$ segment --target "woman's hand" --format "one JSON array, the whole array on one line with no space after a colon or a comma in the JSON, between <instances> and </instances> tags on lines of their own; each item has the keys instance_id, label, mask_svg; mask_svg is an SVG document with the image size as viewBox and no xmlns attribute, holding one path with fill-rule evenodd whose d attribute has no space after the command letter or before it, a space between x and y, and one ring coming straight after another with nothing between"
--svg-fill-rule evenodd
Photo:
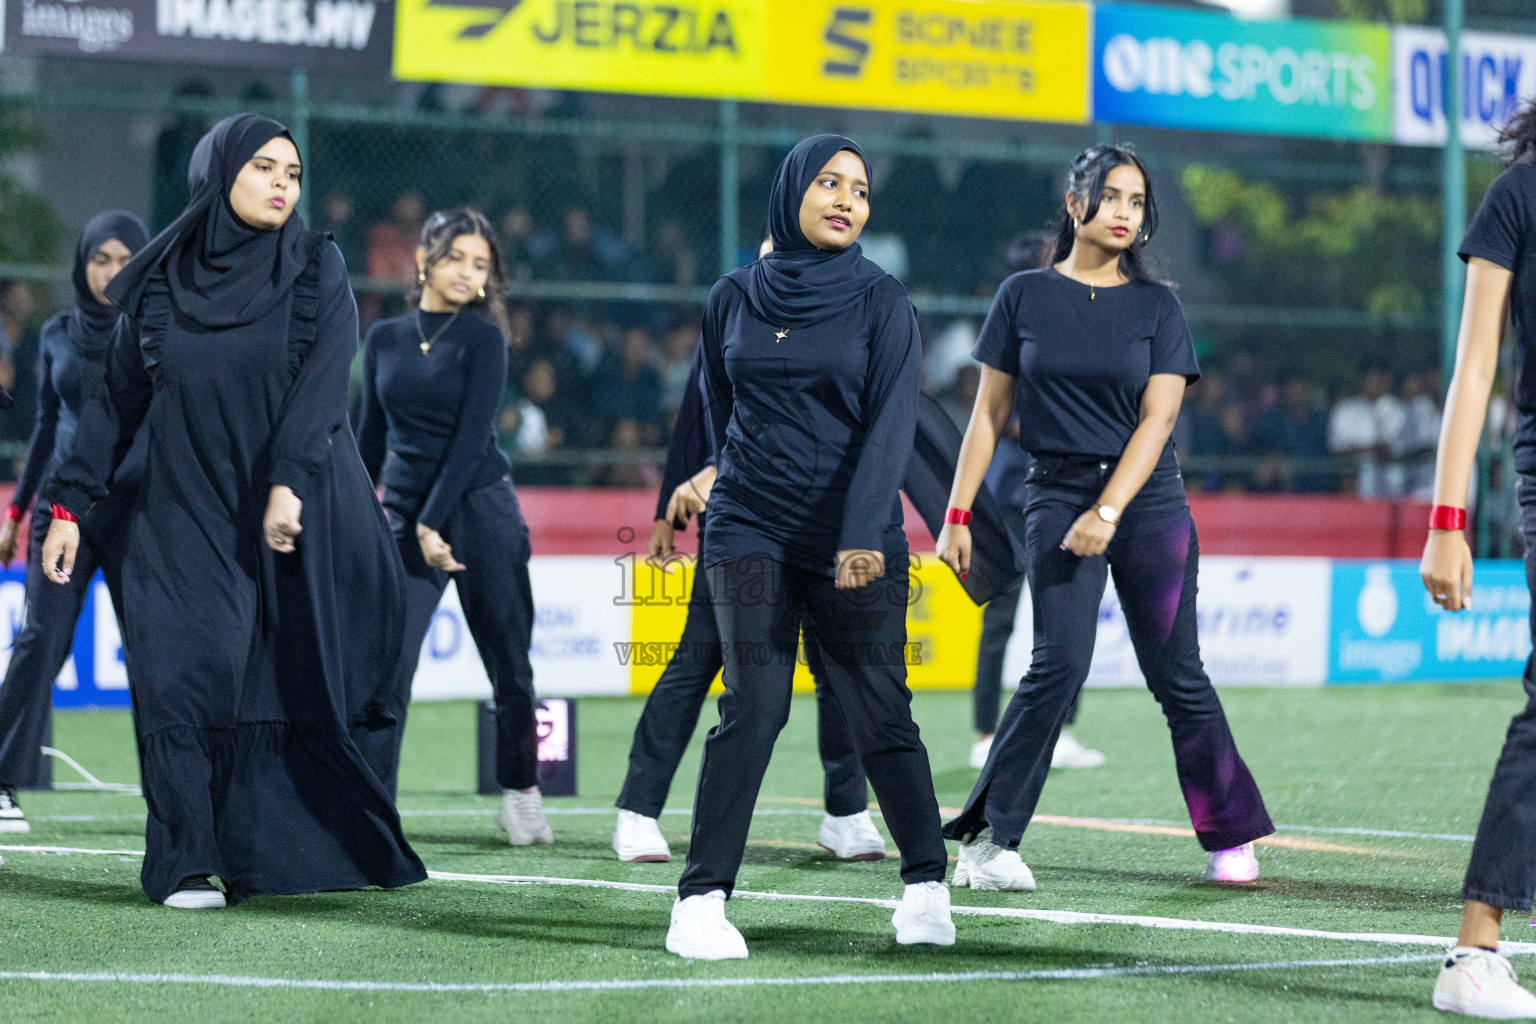
<instances>
[{"instance_id":1,"label":"woman's hand","mask_svg":"<svg viewBox=\"0 0 1536 1024\"><path fill-rule=\"evenodd\" d=\"M675 532L670 517L655 520L647 548L649 560L666 570L666 565L675 552Z\"/></svg>"},{"instance_id":2,"label":"woman's hand","mask_svg":"<svg viewBox=\"0 0 1536 1024\"><path fill-rule=\"evenodd\" d=\"M1473 574L1473 557L1462 530L1448 530L1430 529L1420 567L1421 578L1435 603L1448 611L1457 611L1470 608Z\"/></svg>"},{"instance_id":3,"label":"woman's hand","mask_svg":"<svg viewBox=\"0 0 1536 1024\"><path fill-rule=\"evenodd\" d=\"M685 522L693 516L704 512L717 474L717 469L713 466L706 466L692 477L678 486L674 491L665 510L668 523L675 523L680 519Z\"/></svg>"},{"instance_id":4,"label":"woman's hand","mask_svg":"<svg viewBox=\"0 0 1536 1024\"><path fill-rule=\"evenodd\" d=\"M16 520L6 519L0 530L0 563L7 567L16 556L19 524Z\"/></svg>"},{"instance_id":5,"label":"woman's hand","mask_svg":"<svg viewBox=\"0 0 1536 1024\"><path fill-rule=\"evenodd\" d=\"M1081 557L1097 556L1104 553L1116 532L1116 527L1104 521L1095 510L1091 509L1082 514L1074 523L1061 544L1061 548Z\"/></svg>"},{"instance_id":6,"label":"woman's hand","mask_svg":"<svg viewBox=\"0 0 1536 1024\"><path fill-rule=\"evenodd\" d=\"M58 584L68 584L75 564L80 540L80 532L77 523L55 518L51 523L43 545L42 564L48 578Z\"/></svg>"},{"instance_id":7,"label":"woman's hand","mask_svg":"<svg viewBox=\"0 0 1536 1024\"><path fill-rule=\"evenodd\" d=\"M296 549L296 541L302 530L300 520L302 500L287 485L273 485L270 490L268 503L263 522L263 531L268 547L279 553L293 553Z\"/></svg>"},{"instance_id":8,"label":"woman's hand","mask_svg":"<svg viewBox=\"0 0 1536 1024\"><path fill-rule=\"evenodd\" d=\"M972 535L968 525L946 522L942 528L937 540L936 551L940 560L949 565L959 578L963 580L967 577L971 558Z\"/></svg>"},{"instance_id":9,"label":"woman's hand","mask_svg":"<svg viewBox=\"0 0 1536 1024\"><path fill-rule=\"evenodd\" d=\"M859 549L849 549L837 552L837 569L835 586L839 589L859 588L884 576L885 565L883 553L875 551Z\"/></svg>"},{"instance_id":10,"label":"woman's hand","mask_svg":"<svg viewBox=\"0 0 1536 1024\"><path fill-rule=\"evenodd\" d=\"M437 531L417 524L417 536L423 557L429 566L448 572L457 572L467 568L455 559L450 545Z\"/></svg>"}]
</instances>

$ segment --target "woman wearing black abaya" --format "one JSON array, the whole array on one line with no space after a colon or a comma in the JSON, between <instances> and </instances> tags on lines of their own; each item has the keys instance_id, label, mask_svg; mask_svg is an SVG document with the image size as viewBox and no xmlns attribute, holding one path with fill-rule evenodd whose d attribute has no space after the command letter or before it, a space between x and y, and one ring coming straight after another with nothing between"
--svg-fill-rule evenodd
<instances>
[{"instance_id":1,"label":"woman wearing black abaya","mask_svg":"<svg viewBox=\"0 0 1536 1024\"><path fill-rule=\"evenodd\" d=\"M230 898L402 885L424 879L424 869L404 839L393 803L352 735L394 727L383 707L399 653L403 582L386 523L345 420L348 369L357 345L356 309L338 249L290 215L300 190L301 166L292 138L280 124L252 114L222 120L197 147L192 204L118 275L106 294L124 313L108 354L106 402L89 406L49 496L56 506L42 558L51 579L66 584L74 567L80 534L73 522L109 492L114 472L137 433L146 434L143 480L126 525L123 584L127 647L134 666L136 718L148 819L142 883L150 898L178 908L219 907L226 901L209 876L221 878Z\"/></svg>"},{"instance_id":2,"label":"woman wearing black abaya","mask_svg":"<svg viewBox=\"0 0 1536 1024\"><path fill-rule=\"evenodd\" d=\"M77 246L72 277L76 304L45 323L40 333L38 411L25 468L14 493L7 520L0 530L0 562L8 563L15 557L19 528L41 483L69 456L79 413L104 387L104 355L119 313L105 298L104 287L148 240L147 229L135 214L111 210L94 217L86 226ZM25 617L0 689L0 832L27 832L30 827L16 799L15 789L48 786L48 776L40 748L49 742L53 683L69 655L77 620L96 567L101 567L117 611L122 607L118 570L121 550L104 551L83 543L77 555L78 570L67 589L52 585L42 573L41 546L52 518L46 503L33 511L28 544Z\"/></svg>"},{"instance_id":3,"label":"woman wearing black abaya","mask_svg":"<svg viewBox=\"0 0 1536 1024\"><path fill-rule=\"evenodd\" d=\"M718 467L701 558L726 655L719 721L706 740L687 860L666 944L670 951L693 959L745 958L746 942L723 913L742 858L756 798L778 733L787 719L801 620L809 617L820 641L828 681L852 729L861 761L901 854L904 897L893 919L898 943L953 944L944 847L927 755L912 717L905 673L908 555L899 493L916 432L921 350L914 310L900 284L862 256L857 240L870 212L870 172L857 145L844 137L818 134L799 143L779 167L768 208L774 252L718 281L706 307L702 331L706 416Z\"/></svg>"}]
</instances>

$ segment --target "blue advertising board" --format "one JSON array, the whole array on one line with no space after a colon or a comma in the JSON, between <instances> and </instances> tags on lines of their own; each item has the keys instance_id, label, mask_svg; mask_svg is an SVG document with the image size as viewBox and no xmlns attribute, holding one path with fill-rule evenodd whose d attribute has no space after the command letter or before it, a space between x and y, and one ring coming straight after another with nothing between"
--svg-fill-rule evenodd
<instances>
[{"instance_id":1,"label":"blue advertising board","mask_svg":"<svg viewBox=\"0 0 1536 1024\"><path fill-rule=\"evenodd\" d=\"M1392 132L1391 42L1387 27L1367 23L1317 20L1243 21L1221 14L1126 4L1098 4L1094 12L1093 120L1102 122L1344 139L1389 140Z\"/></svg>"},{"instance_id":2,"label":"blue advertising board","mask_svg":"<svg viewBox=\"0 0 1536 1024\"><path fill-rule=\"evenodd\" d=\"M1532 649L1530 630L1530 599L1523 564L1513 560L1489 560L1477 562L1470 609L1448 614L1433 603L1418 575L1418 562L1405 560L1372 562L1334 562L1332 576L1329 683L1375 683L1408 680L1482 679L1521 676Z\"/></svg>"},{"instance_id":3,"label":"blue advertising board","mask_svg":"<svg viewBox=\"0 0 1536 1024\"><path fill-rule=\"evenodd\" d=\"M104 707L129 707L128 679L123 659L121 638L106 586L99 572L93 579L77 623L72 653L54 685L54 705L59 708ZM0 673L8 665L16 636L20 631L25 617L25 596L24 571L19 568L0 569L0 639L5 640L0 652Z\"/></svg>"}]
</instances>

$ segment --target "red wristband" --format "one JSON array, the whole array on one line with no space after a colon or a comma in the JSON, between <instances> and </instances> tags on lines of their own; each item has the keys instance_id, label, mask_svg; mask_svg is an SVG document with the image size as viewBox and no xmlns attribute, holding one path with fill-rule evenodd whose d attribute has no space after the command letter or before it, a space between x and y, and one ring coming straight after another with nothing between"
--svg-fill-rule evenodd
<instances>
[{"instance_id":1,"label":"red wristband","mask_svg":"<svg viewBox=\"0 0 1536 1024\"><path fill-rule=\"evenodd\" d=\"M1450 530L1464 530L1466 523L1466 513L1465 509L1450 506L1436 505L1431 508L1429 520L1429 529Z\"/></svg>"},{"instance_id":2,"label":"red wristband","mask_svg":"<svg viewBox=\"0 0 1536 1024\"><path fill-rule=\"evenodd\" d=\"M78 523L78 518L62 506L58 504L53 504L50 511L53 519L74 523Z\"/></svg>"},{"instance_id":3,"label":"red wristband","mask_svg":"<svg viewBox=\"0 0 1536 1024\"><path fill-rule=\"evenodd\" d=\"M948 523L962 525L967 525L971 522L972 516L972 511L968 509L963 509L955 507L950 507L946 509L945 518L945 522Z\"/></svg>"},{"instance_id":4,"label":"red wristband","mask_svg":"<svg viewBox=\"0 0 1536 1024\"><path fill-rule=\"evenodd\" d=\"M13 504L8 507L7 518L13 522L19 522L23 520L25 515L25 510L19 505Z\"/></svg>"}]
</instances>

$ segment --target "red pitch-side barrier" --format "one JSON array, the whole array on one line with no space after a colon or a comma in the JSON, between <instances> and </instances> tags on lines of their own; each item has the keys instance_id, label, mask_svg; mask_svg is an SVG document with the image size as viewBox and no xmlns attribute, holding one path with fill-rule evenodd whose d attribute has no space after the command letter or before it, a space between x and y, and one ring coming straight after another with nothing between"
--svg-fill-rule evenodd
<instances>
[{"instance_id":1,"label":"red pitch-side barrier","mask_svg":"<svg viewBox=\"0 0 1536 1024\"><path fill-rule=\"evenodd\" d=\"M1262 495L1194 495L1190 499L1203 553L1262 556L1316 556L1340 558L1418 558L1427 533L1428 505L1414 502L1370 501L1344 496ZM534 554L614 554L643 550L653 523L656 498L654 492L638 490L537 487L519 487L519 500L530 528ZM933 540L913 508L905 501L907 535L914 551L932 551ZM692 529L677 535L678 550L696 554L697 532ZM8 505L13 485L0 483L0 501Z\"/></svg>"}]
</instances>

